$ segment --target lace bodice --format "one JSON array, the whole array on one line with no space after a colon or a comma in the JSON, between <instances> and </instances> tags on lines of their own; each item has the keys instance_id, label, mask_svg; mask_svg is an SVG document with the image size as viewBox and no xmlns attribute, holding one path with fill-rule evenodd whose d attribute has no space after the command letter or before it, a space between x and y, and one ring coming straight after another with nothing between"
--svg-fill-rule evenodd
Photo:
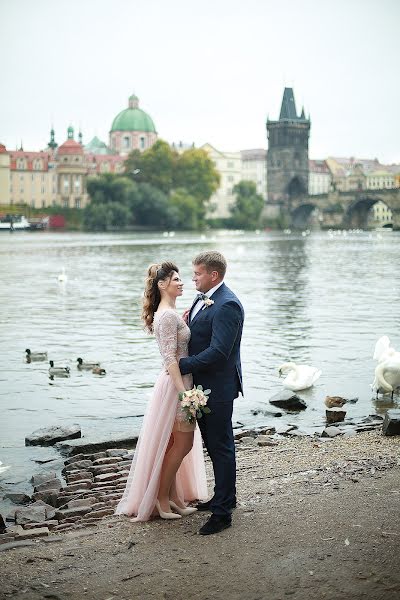
<instances>
[{"instance_id":1,"label":"lace bodice","mask_svg":"<svg viewBox=\"0 0 400 600\"><path fill-rule=\"evenodd\" d=\"M155 313L154 318L154 332L163 360L164 367L167 368L173 361L179 361L180 358L188 356L188 345L190 338L190 330L182 318L172 309L167 309L159 313Z\"/></svg>"}]
</instances>

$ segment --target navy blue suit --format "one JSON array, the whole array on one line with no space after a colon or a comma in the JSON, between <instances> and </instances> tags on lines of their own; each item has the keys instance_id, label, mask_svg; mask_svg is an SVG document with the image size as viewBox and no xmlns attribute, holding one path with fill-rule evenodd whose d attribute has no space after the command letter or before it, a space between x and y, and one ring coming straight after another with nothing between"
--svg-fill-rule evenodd
<instances>
[{"instance_id":1,"label":"navy blue suit","mask_svg":"<svg viewBox=\"0 0 400 600\"><path fill-rule=\"evenodd\" d=\"M208 405L212 413L203 416L198 422L205 445L213 465L215 481L214 495L211 502L211 511L217 515L229 515L236 496L236 472L235 449L232 427L233 400L243 391L240 355L240 346L244 317L243 307L233 292L223 283L211 296L214 304L199 311L189 323L191 334L188 357L180 359L179 365L182 375L192 373L195 385L202 385L204 389L211 389Z\"/></svg>"}]
</instances>

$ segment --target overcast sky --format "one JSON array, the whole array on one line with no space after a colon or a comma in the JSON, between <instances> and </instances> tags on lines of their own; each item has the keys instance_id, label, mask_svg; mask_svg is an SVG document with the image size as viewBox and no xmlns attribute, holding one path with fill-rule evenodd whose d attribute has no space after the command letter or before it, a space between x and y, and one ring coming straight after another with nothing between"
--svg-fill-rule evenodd
<instances>
[{"instance_id":1,"label":"overcast sky","mask_svg":"<svg viewBox=\"0 0 400 600\"><path fill-rule=\"evenodd\" d=\"M22 138L25 151L46 147L51 123L55 126L57 143L63 143L69 123L82 128L85 144L95 135L107 142L112 120L127 104L129 95L134 92L140 99L140 105L153 119L160 137L169 141L194 143L198 146L206 142L226 151L266 147L265 117L278 118L284 86L293 86L298 110L304 105L311 118L310 157L347 156L378 158L384 163L400 162L399 34L400 0L183 0L0 0L0 141L13 150Z\"/></svg>"}]
</instances>

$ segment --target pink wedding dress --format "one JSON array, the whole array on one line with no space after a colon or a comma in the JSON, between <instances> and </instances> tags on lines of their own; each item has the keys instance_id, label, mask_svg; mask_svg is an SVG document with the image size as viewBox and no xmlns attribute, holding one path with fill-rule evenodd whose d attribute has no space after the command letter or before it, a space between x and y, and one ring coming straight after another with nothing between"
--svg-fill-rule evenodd
<instances>
[{"instance_id":1,"label":"pink wedding dress","mask_svg":"<svg viewBox=\"0 0 400 600\"><path fill-rule=\"evenodd\" d=\"M184 421L178 398L178 393L166 369L172 362L188 355L188 344L190 337L190 329L180 316L172 309L168 309L154 315L154 331L163 360L164 368L156 381L150 401L147 408L124 493L116 509L116 514L135 515L137 521L147 521L153 514L157 514L155 507L159 486L162 464L171 434L175 431L194 431L194 440L192 449L182 462L176 476L176 486L179 498L183 502L195 500L203 500L207 498L207 483L201 437L197 424L191 425ZM183 380L186 389L190 389L192 385L192 375L184 375Z\"/></svg>"}]
</instances>

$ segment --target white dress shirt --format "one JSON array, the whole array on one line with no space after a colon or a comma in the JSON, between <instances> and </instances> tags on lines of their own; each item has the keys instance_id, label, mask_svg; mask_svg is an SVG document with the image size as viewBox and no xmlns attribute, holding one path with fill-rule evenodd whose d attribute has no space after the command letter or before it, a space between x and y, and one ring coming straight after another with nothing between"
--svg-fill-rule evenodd
<instances>
[{"instance_id":1,"label":"white dress shirt","mask_svg":"<svg viewBox=\"0 0 400 600\"><path fill-rule=\"evenodd\" d=\"M191 314L191 318L190 320L192 321L199 311L203 308L204 304L204 300L199 300L194 307ZM206 296L210 298L213 293L223 284L222 280L220 283L215 286L205 293Z\"/></svg>"}]
</instances>

